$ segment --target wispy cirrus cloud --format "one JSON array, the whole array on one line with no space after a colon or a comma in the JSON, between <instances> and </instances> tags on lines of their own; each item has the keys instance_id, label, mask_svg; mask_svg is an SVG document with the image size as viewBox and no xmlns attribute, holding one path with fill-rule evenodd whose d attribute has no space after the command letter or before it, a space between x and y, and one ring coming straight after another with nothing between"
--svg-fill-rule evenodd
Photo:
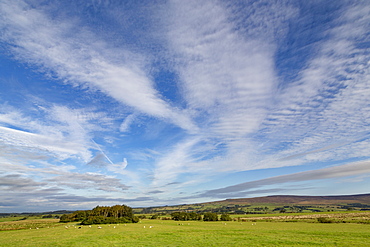
<instances>
[{"instance_id":1,"label":"wispy cirrus cloud","mask_svg":"<svg viewBox=\"0 0 370 247\"><path fill-rule=\"evenodd\" d=\"M79 209L87 207L95 206L102 203L122 202L122 198L114 198L115 194L129 189L129 186L123 184L121 180L112 176L96 173L92 173L72 172L77 168L70 166L55 166L44 162L42 166L36 167L32 167L24 165L9 164L7 165L0 162L3 174L0 178L0 187L2 190L0 197L2 204L0 207L4 209L11 208L19 210L36 210L41 206L51 210L61 207L75 209ZM105 196L97 197L98 194L104 192ZM132 200L136 199L132 197L126 197ZM63 200L58 203L58 198ZM105 195L110 192L111 196ZM72 189L73 195L71 193Z\"/></svg>"},{"instance_id":2,"label":"wispy cirrus cloud","mask_svg":"<svg viewBox=\"0 0 370 247\"><path fill-rule=\"evenodd\" d=\"M238 193L252 191L259 188L266 186L272 185L276 186L287 183L294 183L307 181L314 180L337 178L346 177L365 174L370 172L370 161L362 161L353 163L320 169L302 172L279 176L258 180L247 182L225 187L223 188L215 189L203 192L199 197L208 197L223 198L227 197L234 196L233 193Z\"/></svg>"},{"instance_id":3,"label":"wispy cirrus cloud","mask_svg":"<svg viewBox=\"0 0 370 247\"><path fill-rule=\"evenodd\" d=\"M171 1L167 36L170 49L175 58L174 67L178 70L184 95L190 108L202 129L202 133L197 137L202 141L185 142L166 152L164 157L157 162L156 176L170 174L174 178L183 173L213 171L226 172L299 165L317 161L341 160L351 157L366 157L369 130L360 126L368 126L368 93L369 89L367 56L364 48L357 45L359 41L364 42L368 25L366 11L357 8L368 9L368 5L355 5L338 12L338 16L329 21L335 28L329 29L316 44L316 48L297 75L294 80L286 81L279 77L275 57L288 33L287 24L300 17L298 8L292 4L280 2L280 9L269 6L268 11L278 11L271 15L262 12L262 8L256 6L255 12L251 7L248 18L238 20L235 5L225 5L208 1L182 3L178 1ZM243 21L250 22L245 30L236 28ZM256 23L265 23L262 27ZM200 142L203 148L198 149Z\"/></svg>"},{"instance_id":4,"label":"wispy cirrus cloud","mask_svg":"<svg viewBox=\"0 0 370 247\"><path fill-rule=\"evenodd\" d=\"M254 161L253 147L254 142L251 138L260 128L273 103L277 80L274 63L274 55L278 44L273 42L277 37L268 39L261 33L269 33L273 36L276 29L285 29L287 20L296 14L295 8L272 8L268 10L276 13L271 15L264 13L256 6L249 11L250 17L248 21L255 20L248 25L248 30L238 30L238 22L243 22L243 16L236 13L237 7L232 4L228 5L223 3L206 1L200 2L192 1L184 3L180 1L171 1L169 5L171 11L166 15L167 31L166 36L175 69L180 76L181 88L189 108L201 129L201 133L176 146L161 159L157 163L154 177L164 177L171 173L174 179L176 174L215 170L219 172L243 169L248 169ZM260 26L255 24L263 19L267 26Z\"/></svg>"},{"instance_id":5,"label":"wispy cirrus cloud","mask_svg":"<svg viewBox=\"0 0 370 247\"><path fill-rule=\"evenodd\" d=\"M74 27L82 24L75 20L70 21L53 18L44 12L42 7L34 8L21 0L1 4L3 29L4 33L2 37L3 42L12 44L9 48L13 53L16 59L41 67L52 75L73 85L85 87L95 90L99 90L119 101L139 111L148 115L165 119L187 130L195 131L196 127L184 112L179 109L173 107L165 101L155 89L154 84L150 79L145 71L147 63L142 55L123 49L117 49L111 47L83 26L79 26L80 32L76 33Z\"/></svg>"},{"instance_id":6,"label":"wispy cirrus cloud","mask_svg":"<svg viewBox=\"0 0 370 247\"><path fill-rule=\"evenodd\" d=\"M53 105L55 106L44 106L41 111L37 106L36 110L42 113L44 118L35 120L34 116L28 112L23 112L13 107L4 106L0 112L0 123L5 126L0 128L1 135L0 139L2 143L8 147L7 153L27 152L27 150L63 160L73 156L78 157L87 162L91 159L92 154L90 149L96 149L91 140L93 132L106 131L104 128L110 125L113 120L104 113L91 109L72 109L62 106ZM93 122L99 118L99 125Z\"/></svg>"},{"instance_id":7,"label":"wispy cirrus cloud","mask_svg":"<svg viewBox=\"0 0 370 247\"><path fill-rule=\"evenodd\" d=\"M1 187L6 190L13 191L26 191L33 190L44 185L46 185L46 183L33 181L32 179L23 177L21 175L17 174L10 174L1 177L0 187Z\"/></svg>"},{"instance_id":8,"label":"wispy cirrus cloud","mask_svg":"<svg viewBox=\"0 0 370 247\"><path fill-rule=\"evenodd\" d=\"M369 18L363 10L358 11L359 8L368 9L367 5L358 4L350 7L344 11L342 15L332 21L334 28L327 31L327 38L318 44L317 52L300 73L300 79L287 85L278 95L277 107L271 111L263 125L271 143L269 147L283 141L287 144L278 154L282 157L294 157L294 155L309 154L312 160L314 153L326 153L326 158L317 156L317 160L341 159L358 156L359 149L365 151L361 143L368 142L368 133L369 105L367 99L369 90L368 77L369 66L367 61L366 48L357 45L367 39L366 30ZM347 150L346 152L336 152L342 147ZM349 150L354 150L351 155ZM305 158L300 160L304 162Z\"/></svg>"},{"instance_id":9,"label":"wispy cirrus cloud","mask_svg":"<svg viewBox=\"0 0 370 247\"><path fill-rule=\"evenodd\" d=\"M6 92L0 92L0 169L8 175L18 175L20 186L23 179L34 179L29 183L50 189L55 188L62 189L58 195L73 203L79 199L91 203L98 193L109 193L109 198L124 198L138 203L141 199L166 204L195 193L199 184L207 185L211 196L219 198L228 194L211 188L222 187L233 196L279 192L287 188L276 188L287 181L295 184L294 175L303 181L314 181L310 178L331 179L329 172L348 180L351 175L369 171L357 163L345 166L339 164L369 159L370 107L368 99L370 95L368 54L369 42L369 4L365 2L298 2L286 0L268 1L163 1L155 4L75 1L71 3L56 1L41 4L34 2L15 0L0 3L1 48L8 67L1 70L7 75L0 79L0 86ZM284 175L244 183L240 173L253 174L259 170L272 168ZM229 186L219 177L236 175L240 187ZM319 170L300 173L312 166ZM337 163L338 167L320 169Z\"/></svg>"},{"instance_id":10,"label":"wispy cirrus cloud","mask_svg":"<svg viewBox=\"0 0 370 247\"><path fill-rule=\"evenodd\" d=\"M109 192L123 190L127 190L129 187L121 183L121 180L113 177L107 176L100 174L87 173L83 174L79 173L69 173L65 174L61 174L57 176L47 179L48 182L56 183L60 186L64 186L69 187L75 189L84 189L89 188L95 190L100 190Z\"/></svg>"}]
</instances>

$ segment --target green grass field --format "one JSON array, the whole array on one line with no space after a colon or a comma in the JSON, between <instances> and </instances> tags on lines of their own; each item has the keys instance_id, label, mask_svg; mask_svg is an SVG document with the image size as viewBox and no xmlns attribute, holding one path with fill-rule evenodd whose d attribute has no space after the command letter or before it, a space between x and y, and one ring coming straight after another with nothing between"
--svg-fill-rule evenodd
<instances>
[{"instance_id":1,"label":"green grass field","mask_svg":"<svg viewBox=\"0 0 370 247\"><path fill-rule=\"evenodd\" d=\"M70 224L61 224L52 220L47 224L47 220L43 220L39 229L35 227L31 229L0 231L0 246L9 246L14 247L23 246L138 246L249 246L370 246L370 224L359 224L345 223L325 224L301 222L225 222L204 222L200 221L180 222L169 220L143 220L139 224L101 225L101 230L96 226L82 226ZM23 221L23 224L37 224Z\"/></svg>"}]
</instances>

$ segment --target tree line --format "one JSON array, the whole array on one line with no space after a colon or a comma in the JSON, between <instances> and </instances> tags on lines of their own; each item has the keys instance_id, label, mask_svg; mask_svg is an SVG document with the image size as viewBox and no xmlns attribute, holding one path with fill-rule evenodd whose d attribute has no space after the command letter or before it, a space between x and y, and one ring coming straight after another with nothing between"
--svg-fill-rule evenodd
<instances>
[{"instance_id":1,"label":"tree line","mask_svg":"<svg viewBox=\"0 0 370 247\"><path fill-rule=\"evenodd\" d=\"M132 208L125 205L117 205L113 206L98 206L91 210L76 211L70 214L65 214L60 217L60 222L81 222L82 225L99 224L105 224L128 223L137 223L139 220L139 218L135 216L132 211Z\"/></svg>"},{"instance_id":2,"label":"tree line","mask_svg":"<svg viewBox=\"0 0 370 247\"><path fill-rule=\"evenodd\" d=\"M176 221L185 221L194 220L213 221L219 221L217 220L226 221L230 221L232 220L229 214L223 214L220 216L220 220L217 213L209 212L204 213L203 218L202 215L194 212L174 212L172 213L171 214L171 218Z\"/></svg>"}]
</instances>

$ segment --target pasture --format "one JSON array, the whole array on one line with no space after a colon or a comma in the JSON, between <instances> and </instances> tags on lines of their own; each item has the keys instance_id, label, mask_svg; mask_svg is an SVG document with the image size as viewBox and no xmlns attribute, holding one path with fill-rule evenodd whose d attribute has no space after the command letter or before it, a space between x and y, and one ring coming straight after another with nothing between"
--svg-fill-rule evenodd
<instances>
[{"instance_id":1,"label":"pasture","mask_svg":"<svg viewBox=\"0 0 370 247\"><path fill-rule=\"evenodd\" d=\"M63 224L59 223L54 220L50 219L35 222L21 221L20 224L24 224L24 230L0 230L0 246L38 246L158 246L275 246L370 246L370 224L336 223L328 224L301 222L239 222L235 221L229 222L178 221L166 220L143 220L139 223L107 225L101 225L100 230L96 224L90 227L71 223ZM15 224L15 222L3 222L2 224Z\"/></svg>"}]
</instances>

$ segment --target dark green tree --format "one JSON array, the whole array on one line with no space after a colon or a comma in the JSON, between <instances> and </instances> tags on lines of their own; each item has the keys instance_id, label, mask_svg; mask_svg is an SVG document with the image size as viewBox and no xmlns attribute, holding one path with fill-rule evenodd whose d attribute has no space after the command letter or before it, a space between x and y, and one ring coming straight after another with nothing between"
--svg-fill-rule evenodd
<instances>
[{"instance_id":1,"label":"dark green tree","mask_svg":"<svg viewBox=\"0 0 370 247\"><path fill-rule=\"evenodd\" d=\"M223 221L232 221L232 217L231 219L230 215L226 214L222 214L220 217L220 220Z\"/></svg>"},{"instance_id":2,"label":"dark green tree","mask_svg":"<svg viewBox=\"0 0 370 247\"><path fill-rule=\"evenodd\" d=\"M98 206L91 210L81 211L77 211L73 213L69 214L65 214L60 217L60 222L80 222L85 225L88 224L98 224L131 223L136 223L140 220L136 217L135 217L132 211L132 208L125 205L116 205L111 207L107 206Z\"/></svg>"},{"instance_id":3,"label":"dark green tree","mask_svg":"<svg viewBox=\"0 0 370 247\"><path fill-rule=\"evenodd\" d=\"M203 220L204 221L218 221L218 217L217 213L207 212L208 213L204 213Z\"/></svg>"},{"instance_id":4,"label":"dark green tree","mask_svg":"<svg viewBox=\"0 0 370 247\"><path fill-rule=\"evenodd\" d=\"M189 218L189 220L201 220L202 218L202 216L201 215L194 212L190 212L189 214L188 212Z\"/></svg>"},{"instance_id":5,"label":"dark green tree","mask_svg":"<svg viewBox=\"0 0 370 247\"><path fill-rule=\"evenodd\" d=\"M201 215L194 212L186 213L188 212L172 212L171 215L172 219L176 221L182 221L197 220L201 220Z\"/></svg>"}]
</instances>

